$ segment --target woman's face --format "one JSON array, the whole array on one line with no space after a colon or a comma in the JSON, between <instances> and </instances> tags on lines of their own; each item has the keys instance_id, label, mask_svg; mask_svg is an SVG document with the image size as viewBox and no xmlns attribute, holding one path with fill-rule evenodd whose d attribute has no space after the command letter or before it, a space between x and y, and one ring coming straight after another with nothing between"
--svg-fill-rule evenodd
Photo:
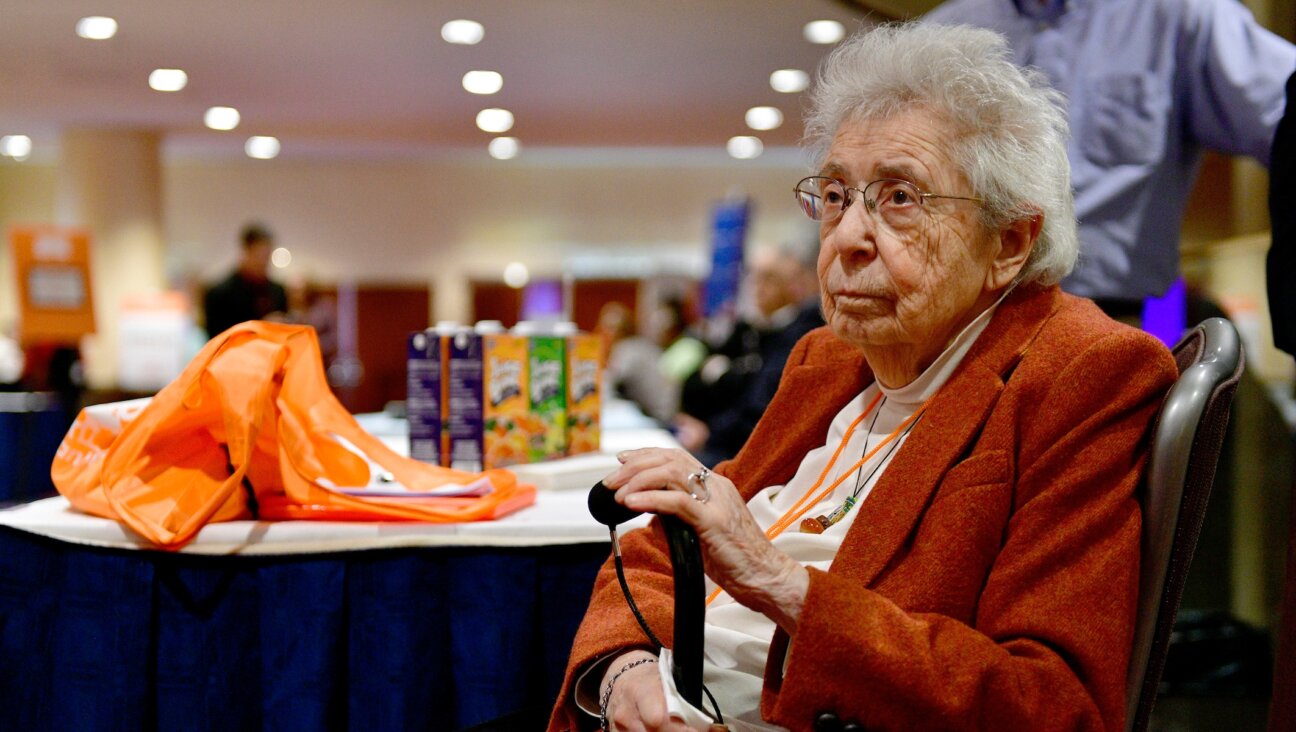
<instances>
[{"instance_id":1,"label":"woman's face","mask_svg":"<svg viewBox=\"0 0 1296 732\"><path fill-rule=\"evenodd\" d=\"M953 337L988 304L989 275L997 251L996 236L980 223L977 202L928 197L915 224L900 232L883 224L880 215L869 211L857 192L851 192L854 201L836 220L821 222L818 267L824 315L836 333L870 355L909 355L918 369L912 378L935 359ZM881 178L906 180L924 192L955 196L973 197L971 187L946 152L951 137L945 125L921 109L884 119L844 123L838 131L819 174L858 189Z\"/></svg>"}]
</instances>

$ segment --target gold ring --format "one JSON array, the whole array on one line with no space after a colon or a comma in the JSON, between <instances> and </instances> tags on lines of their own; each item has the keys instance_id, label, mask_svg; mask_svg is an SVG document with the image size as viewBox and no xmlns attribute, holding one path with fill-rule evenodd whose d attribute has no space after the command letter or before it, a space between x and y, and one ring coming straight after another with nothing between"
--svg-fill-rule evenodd
<instances>
[{"instance_id":1,"label":"gold ring","mask_svg":"<svg viewBox=\"0 0 1296 732\"><path fill-rule=\"evenodd\" d=\"M694 499L704 504L708 502L710 497L709 489L707 485L707 479L711 472L705 467L701 467L699 471L690 474L687 478L688 492ZM693 489L696 485L697 490Z\"/></svg>"}]
</instances>

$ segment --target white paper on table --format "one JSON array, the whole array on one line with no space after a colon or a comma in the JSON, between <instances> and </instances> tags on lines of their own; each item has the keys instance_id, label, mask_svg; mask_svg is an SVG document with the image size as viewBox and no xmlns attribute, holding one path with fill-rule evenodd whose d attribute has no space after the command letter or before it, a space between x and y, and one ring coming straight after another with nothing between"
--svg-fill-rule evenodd
<instances>
[{"instance_id":1,"label":"white paper on table","mask_svg":"<svg viewBox=\"0 0 1296 732\"><path fill-rule=\"evenodd\" d=\"M488 477L483 477L466 484L457 484L451 483L425 490L411 490L395 482L384 487L333 487L333 490L349 495L357 496L401 498L452 497L479 497L489 494L493 489L493 485Z\"/></svg>"}]
</instances>

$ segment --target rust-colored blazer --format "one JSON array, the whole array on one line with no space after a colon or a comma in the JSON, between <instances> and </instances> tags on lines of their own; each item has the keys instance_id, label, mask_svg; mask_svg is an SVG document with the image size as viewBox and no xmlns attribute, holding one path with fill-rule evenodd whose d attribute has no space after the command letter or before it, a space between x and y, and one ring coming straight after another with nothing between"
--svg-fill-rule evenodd
<instances>
[{"instance_id":1,"label":"rust-colored blazer","mask_svg":"<svg viewBox=\"0 0 1296 732\"><path fill-rule=\"evenodd\" d=\"M769 721L796 730L809 729L825 711L869 729L1114 730L1123 727L1125 678L1137 601L1140 519L1135 493L1146 458L1152 420L1177 372L1169 350L1150 336L1106 318L1092 303L1049 288L1023 288L1006 299L863 503L828 573L810 569L809 589L796 633L775 632L765 676L761 713ZM745 448L720 469L748 498L763 487L788 481L808 450L821 445L832 417L873 379L861 353L823 327L801 340L787 362L780 388ZM609 562L598 576L589 610L580 628L550 730L577 729L587 717L571 701L573 673L618 648L647 644L626 605ZM655 526L627 534L622 544L629 583L649 623L669 646L672 627L671 568L660 531Z\"/></svg>"}]
</instances>

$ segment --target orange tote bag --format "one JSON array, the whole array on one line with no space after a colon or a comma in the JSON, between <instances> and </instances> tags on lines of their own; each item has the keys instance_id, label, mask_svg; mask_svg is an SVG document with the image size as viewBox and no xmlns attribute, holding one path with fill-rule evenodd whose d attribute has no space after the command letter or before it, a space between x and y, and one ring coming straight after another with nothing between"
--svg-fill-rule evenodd
<instances>
[{"instance_id":1,"label":"orange tote bag","mask_svg":"<svg viewBox=\"0 0 1296 732\"><path fill-rule=\"evenodd\" d=\"M113 411L90 407L81 412L58 450L50 473L57 488L78 510L120 520L150 542L164 548L182 547L208 522L250 518L459 522L494 519L535 502L535 490L504 469L471 474L425 464L396 454L362 428L328 389L316 334L310 327L253 322L237 325L211 340L178 378L145 403L126 403ZM391 473L410 492L399 498L364 495L371 478L371 463ZM470 485L485 486L471 496L447 497L424 495L433 489Z\"/></svg>"}]
</instances>

